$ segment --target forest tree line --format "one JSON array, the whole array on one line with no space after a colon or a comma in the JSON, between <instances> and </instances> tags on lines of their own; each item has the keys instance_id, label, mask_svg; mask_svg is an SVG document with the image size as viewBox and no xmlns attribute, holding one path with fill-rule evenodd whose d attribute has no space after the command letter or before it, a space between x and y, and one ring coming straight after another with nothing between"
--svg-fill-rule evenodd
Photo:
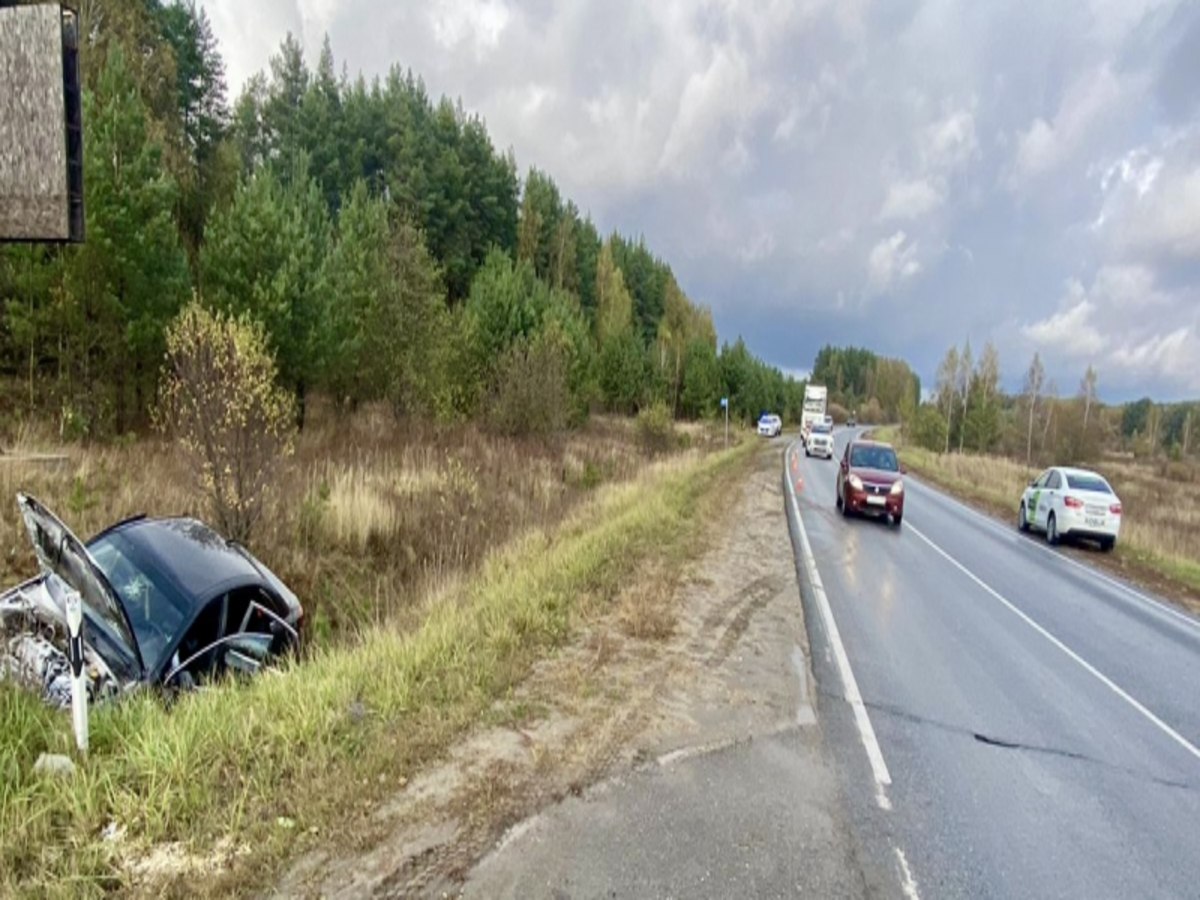
<instances>
[{"instance_id":1,"label":"forest tree line","mask_svg":"<svg viewBox=\"0 0 1200 900\"><path fill-rule=\"evenodd\" d=\"M829 402L834 408L835 418L844 418L846 414L853 413L865 423L880 424L906 421L911 418L920 402L921 390L920 380L905 361L881 356L866 348L825 345L819 350L812 367L811 382L826 386L829 392Z\"/></svg>"},{"instance_id":2,"label":"forest tree line","mask_svg":"<svg viewBox=\"0 0 1200 900\"><path fill-rule=\"evenodd\" d=\"M1130 453L1143 458L1169 457L1177 460L1195 455L1200 436L1200 402L1158 403L1147 397L1126 404L1105 404L1098 399L1099 373L1091 364L1081 373L1078 384L1063 391L1047 374L1040 354L1035 353L1025 372L1019 393L1005 392L1000 385L1000 360L994 344L987 342L976 358L969 342L948 349L939 366L933 395L912 420L912 437L930 450L1002 454L1030 465L1094 461L1107 452Z\"/></svg>"},{"instance_id":3,"label":"forest tree line","mask_svg":"<svg viewBox=\"0 0 1200 900\"><path fill-rule=\"evenodd\" d=\"M514 155L495 148L482 119L446 98L431 99L420 77L397 66L372 81L337 70L328 38L313 68L290 33L262 71L230 103L219 46L205 12L192 0L94 0L82 5L86 242L80 246L15 245L0 251L0 370L5 375L4 412L51 408L67 436L104 436L139 429L147 424L162 366L165 329L192 296L211 309L252 318L264 327L282 384L296 395L302 425L305 396L319 390L346 407L387 400L399 414L450 418L483 417L508 432L544 431L569 426L596 409L627 413L661 402L677 417L713 416L726 395L736 416L748 420L769 409L796 415L803 387L753 355L740 339L719 347L710 311L689 299L669 266L640 239L602 233L546 173L532 168L521 177Z\"/></svg>"}]
</instances>

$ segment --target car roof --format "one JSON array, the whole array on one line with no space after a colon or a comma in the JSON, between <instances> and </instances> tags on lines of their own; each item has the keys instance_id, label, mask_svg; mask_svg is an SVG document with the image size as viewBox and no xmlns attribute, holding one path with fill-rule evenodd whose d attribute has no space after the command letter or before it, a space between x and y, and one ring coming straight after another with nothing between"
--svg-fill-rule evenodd
<instances>
[{"instance_id":1,"label":"car roof","mask_svg":"<svg viewBox=\"0 0 1200 900\"><path fill-rule=\"evenodd\" d=\"M852 446L882 447L880 448L894 449L893 445L887 442L878 441L866 439L855 439L850 442Z\"/></svg>"},{"instance_id":2,"label":"car roof","mask_svg":"<svg viewBox=\"0 0 1200 900\"><path fill-rule=\"evenodd\" d=\"M259 570L239 549L210 527L197 520L185 517L165 518L138 517L117 523L94 537L88 544L119 534L168 576L193 603L197 604L228 588L241 584L267 585L267 581Z\"/></svg>"}]
</instances>

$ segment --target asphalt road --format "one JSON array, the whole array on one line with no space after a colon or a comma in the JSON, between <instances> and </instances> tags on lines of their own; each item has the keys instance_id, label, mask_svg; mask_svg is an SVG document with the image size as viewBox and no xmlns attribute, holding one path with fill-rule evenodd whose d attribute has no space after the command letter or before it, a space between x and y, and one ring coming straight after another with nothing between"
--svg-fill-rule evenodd
<instances>
[{"instance_id":1,"label":"asphalt road","mask_svg":"<svg viewBox=\"0 0 1200 900\"><path fill-rule=\"evenodd\" d=\"M816 679L823 738L836 762L858 861L873 892L882 896L945 897L1200 898L1200 621L1053 551L1010 526L982 516L908 477L905 522L900 529L867 519L844 520L835 508L836 462L804 458L785 461L803 528L797 529L791 497L787 497ZM803 548L807 542L823 593L815 588ZM839 455L851 432L836 436Z\"/></svg>"}]
</instances>

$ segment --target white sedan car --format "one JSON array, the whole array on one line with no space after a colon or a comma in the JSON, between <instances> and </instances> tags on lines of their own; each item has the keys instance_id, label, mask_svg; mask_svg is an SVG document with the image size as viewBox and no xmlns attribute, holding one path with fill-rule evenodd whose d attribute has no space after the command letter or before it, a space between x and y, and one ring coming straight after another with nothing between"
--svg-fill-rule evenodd
<instances>
[{"instance_id":1,"label":"white sedan car","mask_svg":"<svg viewBox=\"0 0 1200 900\"><path fill-rule=\"evenodd\" d=\"M776 437L780 435L782 431L782 419L777 415L769 414L761 417L758 423L758 434L762 436L771 437Z\"/></svg>"},{"instance_id":2,"label":"white sedan car","mask_svg":"<svg viewBox=\"0 0 1200 900\"><path fill-rule=\"evenodd\" d=\"M1018 524L1021 531L1035 530L1044 532L1049 543L1056 544L1065 539L1085 539L1098 542L1104 552L1110 551L1115 545L1119 535L1122 512L1121 501L1106 480L1096 472L1075 468L1055 467L1046 470L1027 487L1021 499L1018 516Z\"/></svg>"}]
</instances>

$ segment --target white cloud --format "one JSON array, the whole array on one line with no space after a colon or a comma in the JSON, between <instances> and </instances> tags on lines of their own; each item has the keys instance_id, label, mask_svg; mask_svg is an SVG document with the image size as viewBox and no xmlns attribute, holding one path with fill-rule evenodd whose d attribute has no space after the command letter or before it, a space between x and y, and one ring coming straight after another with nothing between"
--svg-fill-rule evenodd
<instances>
[{"instance_id":1,"label":"white cloud","mask_svg":"<svg viewBox=\"0 0 1200 900\"><path fill-rule=\"evenodd\" d=\"M1101 334L1091 322L1096 306L1083 295L1083 288L1076 280L1070 283L1068 294L1077 300L1073 304L1045 319L1025 327L1023 331L1028 338L1040 346L1053 348L1072 358L1081 359L1093 358L1108 346L1108 339Z\"/></svg>"},{"instance_id":2,"label":"white cloud","mask_svg":"<svg viewBox=\"0 0 1200 900\"><path fill-rule=\"evenodd\" d=\"M752 76L747 60L739 50L729 45L715 48L708 66L690 75L679 99L677 112L666 139L658 165L659 172L672 176L692 174L708 149L718 141L724 128L733 128L736 134L765 99L765 92Z\"/></svg>"},{"instance_id":3,"label":"white cloud","mask_svg":"<svg viewBox=\"0 0 1200 900\"><path fill-rule=\"evenodd\" d=\"M1034 179L1052 172L1069 159L1087 137L1095 122L1116 103L1121 94L1121 86L1107 63L1082 74L1066 89L1052 123L1039 116L1019 135L1010 186L1019 187Z\"/></svg>"},{"instance_id":4,"label":"white cloud","mask_svg":"<svg viewBox=\"0 0 1200 900\"><path fill-rule=\"evenodd\" d=\"M1052 359L1095 364L1102 374L1121 380L1168 382L1189 390L1200 389L1200 344L1196 316L1182 296L1169 293L1157 286L1152 271L1142 266L1102 266L1087 289L1078 279L1069 279L1057 313L1022 327L1022 335Z\"/></svg>"},{"instance_id":5,"label":"white cloud","mask_svg":"<svg viewBox=\"0 0 1200 900\"><path fill-rule=\"evenodd\" d=\"M895 283L911 278L921 271L921 263L916 259L917 247L916 242L906 243L907 239L904 230L899 230L889 237L881 240L872 248L868 260L868 291L873 294L878 294L886 291Z\"/></svg>"},{"instance_id":6,"label":"white cloud","mask_svg":"<svg viewBox=\"0 0 1200 900\"><path fill-rule=\"evenodd\" d=\"M914 181L902 181L891 186L879 214L879 220L908 220L920 218L938 207L943 201L942 191L927 179L919 179Z\"/></svg>"},{"instance_id":7,"label":"white cloud","mask_svg":"<svg viewBox=\"0 0 1200 900\"><path fill-rule=\"evenodd\" d=\"M482 57L487 51L496 47L509 21L510 12L502 0L434 0L429 9L434 38L443 49L451 50L465 42L470 42L477 56Z\"/></svg>"},{"instance_id":8,"label":"white cloud","mask_svg":"<svg viewBox=\"0 0 1200 900\"><path fill-rule=\"evenodd\" d=\"M776 245L775 237L768 232L760 232L738 250L738 255L743 263L750 264L756 263L768 257L775 251Z\"/></svg>"},{"instance_id":9,"label":"white cloud","mask_svg":"<svg viewBox=\"0 0 1200 900\"><path fill-rule=\"evenodd\" d=\"M979 152L974 116L969 110L956 111L926 127L922 136L921 155L925 167L929 170L949 172L962 168L976 158Z\"/></svg>"},{"instance_id":10,"label":"white cloud","mask_svg":"<svg viewBox=\"0 0 1200 900\"><path fill-rule=\"evenodd\" d=\"M1189 391L1200 391L1200 368L1196 365L1200 356L1200 339L1194 326L1182 326L1168 332L1152 334L1142 339L1128 342L1114 351L1109 359L1126 377L1164 379L1180 386Z\"/></svg>"}]
</instances>

